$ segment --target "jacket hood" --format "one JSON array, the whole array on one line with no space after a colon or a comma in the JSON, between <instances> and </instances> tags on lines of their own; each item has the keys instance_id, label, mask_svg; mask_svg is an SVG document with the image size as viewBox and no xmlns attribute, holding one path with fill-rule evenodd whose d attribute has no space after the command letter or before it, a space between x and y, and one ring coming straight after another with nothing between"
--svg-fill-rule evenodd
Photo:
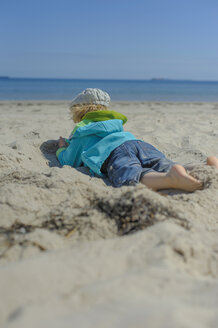
<instances>
[{"instance_id":1,"label":"jacket hood","mask_svg":"<svg viewBox=\"0 0 218 328\"><path fill-rule=\"evenodd\" d=\"M100 137L104 137L112 133L118 132L122 132L123 130L123 125L122 127L123 121L119 119L113 119L111 120L95 122L94 122L82 127L80 127L77 129L72 137L73 138L78 138L92 135L96 135Z\"/></svg>"}]
</instances>

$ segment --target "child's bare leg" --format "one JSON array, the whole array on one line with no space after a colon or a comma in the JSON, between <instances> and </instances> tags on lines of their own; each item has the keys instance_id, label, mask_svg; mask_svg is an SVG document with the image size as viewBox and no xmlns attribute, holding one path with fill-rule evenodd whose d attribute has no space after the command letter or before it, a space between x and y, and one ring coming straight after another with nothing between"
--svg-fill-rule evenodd
<instances>
[{"instance_id":1,"label":"child's bare leg","mask_svg":"<svg viewBox=\"0 0 218 328\"><path fill-rule=\"evenodd\" d=\"M217 168L218 168L218 158L214 156L209 156L207 159L207 165L213 166Z\"/></svg>"},{"instance_id":2,"label":"child's bare leg","mask_svg":"<svg viewBox=\"0 0 218 328\"><path fill-rule=\"evenodd\" d=\"M151 172L143 176L140 182L147 186L149 188L155 191L157 190L166 189L172 189L170 188L188 191L194 191L200 189L202 189L202 183L194 178L188 174L183 166L175 164L168 173Z\"/></svg>"}]
</instances>

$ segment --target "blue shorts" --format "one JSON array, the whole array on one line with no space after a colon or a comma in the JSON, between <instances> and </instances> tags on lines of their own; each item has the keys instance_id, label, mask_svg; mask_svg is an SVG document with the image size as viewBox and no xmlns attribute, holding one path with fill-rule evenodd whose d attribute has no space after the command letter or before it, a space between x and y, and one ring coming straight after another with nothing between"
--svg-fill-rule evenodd
<instances>
[{"instance_id":1,"label":"blue shorts","mask_svg":"<svg viewBox=\"0 0 218 328\"><path fill-rule=\"evenodd\" d=\"M114 187L120 187L124 185L134 185L140 182L142 176L150 172L168 172L175 163L165 157L165 155L151 145L145 142L138 140L131 140L125 142L113 150L108 158L105 162L102 167L102 172L108 175L110 181Z\"/></svg>"}]
</instances>

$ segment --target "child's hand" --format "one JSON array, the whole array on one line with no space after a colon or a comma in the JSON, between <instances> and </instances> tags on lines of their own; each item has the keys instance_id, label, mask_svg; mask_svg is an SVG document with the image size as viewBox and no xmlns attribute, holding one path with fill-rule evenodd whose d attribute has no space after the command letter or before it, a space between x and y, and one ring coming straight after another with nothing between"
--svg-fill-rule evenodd
<instances>
[{"instance_id":1,"label":"child's hand","mask_svg":"<svg viewBox=\"0 0 218 328\"><path fill-rule=\"evenodd\" d=\"M66 145L64 138L62 138L61 135L58 142L59 148L67 146Z\"/></svg>"}]
</instances>

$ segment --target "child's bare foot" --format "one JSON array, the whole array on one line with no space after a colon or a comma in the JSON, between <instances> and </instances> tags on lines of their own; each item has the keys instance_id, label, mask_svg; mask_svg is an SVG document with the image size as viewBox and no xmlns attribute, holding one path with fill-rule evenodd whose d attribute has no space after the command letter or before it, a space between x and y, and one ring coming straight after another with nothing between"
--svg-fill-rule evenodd
<instances>
[{"instance_id":1,"label":"child's bare foot","mask_svg":"<svg viewBox=\"0 0 218 328\"><path fill-rule=\"evenodd\" d=\"M218 158L214 156L209 156L207 159L207 165L216 167L217 169L218 167Z\"/></svg>"},{"instance_id":2,"label":"child's bare foot","mask_svg":"<svg viewBox=\"0 0 218 328\"><path fill-rule=\"evenodd\" d=\"M167 176L170 180L171 188L183 190L188 191L193 191L204 188L203 187L203 184L199 181L197 180L187 173L184 167L180 165L177 164L173 166L167 175Z\"/></svg>"}]
</instances>

